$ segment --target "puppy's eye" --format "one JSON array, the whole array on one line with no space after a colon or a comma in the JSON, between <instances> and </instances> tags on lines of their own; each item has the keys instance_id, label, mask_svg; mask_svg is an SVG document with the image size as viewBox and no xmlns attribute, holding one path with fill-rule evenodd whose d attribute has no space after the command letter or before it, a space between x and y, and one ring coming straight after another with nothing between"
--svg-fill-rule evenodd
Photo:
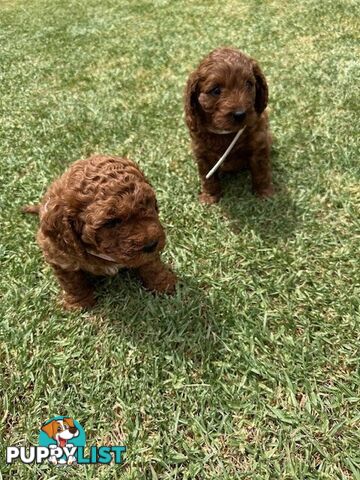
<instances>
[{"instance_id":1,"label":"puppy's eye","mask_svg":"<svg viewBox=\"0 0 360 480\"><path fill-rule=\"evenodd\" d=\"M102 225L105 228L113 228L119 226L122 222L122 220L118 218L114 218L114 219L109 220Z\"/></svg>"},{"instance_id":2,"label":"puppy's eye","mask_svg":"<svg viewBox=\"0 0 360 480\"><path fill-rule=\"evenodd\" d=\"M221 93L221 88L218 86L215 87L208 92L211 95L215 97L220 95Z\"/></svg>"},{"instance_id":3,"label":"puppy's eye","mask_svg":"<svg viewBox=\"0 0 360 480\"><path fill-rule=\"evenodd\" d=\"M252 89L254 85L254 82L250 80L247 80L246 83L246 87L250 89Z\"/></svg>"},{"instance_id":4,"label":"puppy's eye","mask_svg":"<svg viewBox=\"0 0 360 480\"><path fill-rule=\"evenodd\" d=\"M58 432L61 432L62 430L60 425L57 429Z\"/></svg>"}]
</instances>

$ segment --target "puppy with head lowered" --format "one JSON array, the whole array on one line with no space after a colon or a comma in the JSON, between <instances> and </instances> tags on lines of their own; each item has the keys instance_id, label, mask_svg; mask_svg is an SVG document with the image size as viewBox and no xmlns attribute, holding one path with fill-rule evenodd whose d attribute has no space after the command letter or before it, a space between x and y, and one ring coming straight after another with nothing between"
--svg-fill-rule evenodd
<instances>
[{"instance_id":1,"label":"puppy with head lowered","mask_svg":"<svg viewBox=\"0 0 360 480\"><path fill-rule=\"evenodd\" d=\"M165 245L165 233L158 216L158 210L155 193L143 174L135 164L128 159L109 156L95 156L73 163L67 171L49 187L40 205L25 207L24 212L39 213L40 223L37 239L46 261L51 265L64 292L64 306L69 309L87 307L96 303L91 275L114 275L122 268L136 269L146 288L153 291L170 293L175 289L176 277L161 261L160 254Z\"/></svg>"},{"instance_id":2,"label":"puppy with head lowered","mask_svg":"<svg viewBox=\"0 0 360 480\"><path fill-rule=\"evenodd\" d=\"M218 48L203 59L195 71L190 74L185 91L185 118L192 140L192 148L197 161L201 184L200 202L211 204L218 202L221 195L219 172L232 172L246 167L250 168L253 191L261 197L270 197L273 193L270 158L271 137L268 126L268 117L265 110L268 100L268 89L266 80L257 62L237 49L231 48ZM234 144L217 170L213 168L234 140Z\"/></svg>"}]
</instances>

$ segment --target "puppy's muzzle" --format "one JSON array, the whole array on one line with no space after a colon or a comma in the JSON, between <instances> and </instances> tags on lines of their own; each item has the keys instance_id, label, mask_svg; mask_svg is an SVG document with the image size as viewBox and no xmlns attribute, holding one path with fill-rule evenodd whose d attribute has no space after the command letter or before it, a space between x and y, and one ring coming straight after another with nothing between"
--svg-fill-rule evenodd
<instances>
[{"instance_id":1,"label":"puppy's muzzle","mask_svg":"<svg viewBox=\"0 0 360 480\"><path fill-rule=\"evenodd\" d=\"M154 252L158 244L158 240L157 240L149 242L145 245L144 246L142 250L146 253L150 253Z\"/></svg>"},{"instance_id":2,"label":"puppy's muzzle","mask_svg":"<svg viewBox=\"0 0 360 480\"><path fill-rule=\"evenodd\" d=\"M239 124L245 120L246 115L246 111L244 110L237 110L232 113L233 119L235 123L239 123Z\"/></svg>"}]
</instances>

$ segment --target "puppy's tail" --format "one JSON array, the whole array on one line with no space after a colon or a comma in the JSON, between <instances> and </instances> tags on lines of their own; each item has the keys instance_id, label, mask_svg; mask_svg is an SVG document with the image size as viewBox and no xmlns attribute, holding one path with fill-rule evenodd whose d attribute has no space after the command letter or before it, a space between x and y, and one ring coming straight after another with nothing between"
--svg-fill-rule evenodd
<instances>
[{"instance_id":1,"label":"puppy's tail","mask_svg":"<svg viewBox=\"0 0 360 480\"><path fill-rule=\"evenodd\" d=\"M22 212L25 213L35 214L39 215L40 206L39 204L37 205L27 205L22 207Z\"/></svg>"}]
</instances>

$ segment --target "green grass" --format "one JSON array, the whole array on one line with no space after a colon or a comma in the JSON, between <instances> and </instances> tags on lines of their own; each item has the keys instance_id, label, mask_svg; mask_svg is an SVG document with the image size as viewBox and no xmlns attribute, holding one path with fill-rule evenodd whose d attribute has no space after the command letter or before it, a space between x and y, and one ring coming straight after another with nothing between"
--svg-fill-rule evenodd
<instances>
[{"instance_id":1,"label":"green grass","mask_svg":"<svg viewBox=\"0 0 360 480\"><path fill-rule=\"evenodd\" d=\"M1 1L0 39L1 250L2 263L0 319L1 479L68 478L66 471L45 466L5 465L4 446L36 444L39 424L54 415L73 415L85 428L89 444L126 444L128 449L124 466L80 467L71 471L71 478L140 480L201 479L360 479L359 302L359 149L358 145L359 51L356 46L358 4L354 1L211 1L23 0ZM87 313L65 313L57 307L58 287L35 242L36 218L20 214L21 205L39 200L47 185L73 161L94 152L127 155L139 163L156 189L168 240L164 258L174 266L181 284L174 298L156 297L144 291L131 273L103 282L97 309ZM224 199L215 207L200 206L197 199L199 183L182 114L182 92L188 73L207 52L220 45L235 45L259 60L270 84L271 125L275 139L273 151L274 177L278 193L273 201L263 202L251 196L249 177L244 173L224 182Z\"/></svg>"}]
</instances>

